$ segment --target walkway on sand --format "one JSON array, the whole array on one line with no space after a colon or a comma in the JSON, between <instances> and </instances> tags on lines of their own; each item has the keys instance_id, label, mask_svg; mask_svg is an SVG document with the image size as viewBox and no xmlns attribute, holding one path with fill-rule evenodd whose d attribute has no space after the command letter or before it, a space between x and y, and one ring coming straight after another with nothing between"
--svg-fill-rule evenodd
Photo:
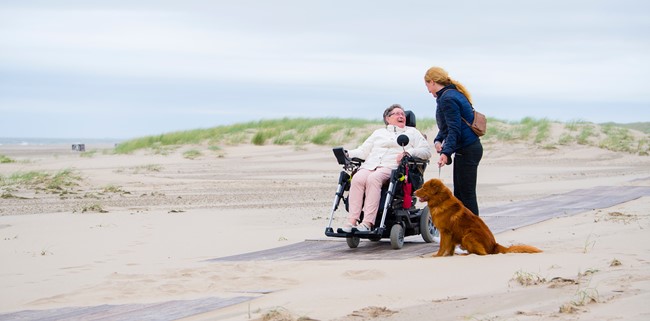
<instances>
[{"instance_id":1,"label":"walkway on sand","mask_svg":"<svg viewBox=\"0 0 650 321\"><path fill-rule=\"evenodd\" d=\"M554 195L534 200L515 202L481 210L481 217L495 235L501 232L535 224L556 217L564 217L591 210L606 208L645 196L650 196L650 186L601 186L587 189L582 189L563 194ZM419 235L406 237L403 249L397 250L392 250L389 241L385 239L380 242L372 242L364 239L356 249L350 249L343 238L336 238L309 240L299 243L262 251L212 259L208 262L267 260L275 261L284 260L329 260L333 259L342 260L349 259L360 260L403 259L432 254L438 251L438 245L434 243L425 243Z\"/></svg>"},{"instance_id":2,"label":"walkway on sand","mask_svg":"<svg viewBox=\"0 0 650 321\"><path fill-rule=\"evenodd\" d=\"M541 199L518 202L482 210L480 215L494 234L544 221L556 217L563 217L595 209L606 208L645 196L650 196L650 186L622 186L614 187L608 186L577 190L568 193L548 196ZM265 293L249 293L241 296L228 298L210 297L191 300L176 300L147 304L104 305L83 307L72 307L44 310L28 310L0 315L0 320L174 320L204 313L253 299ZM406 238L406 243L401 250L392 250L389 242L385 241L378 242L362 241L357 249L349 249L344 239L336 238L312 240L273 249L207 260L208 263L221 262L260 260L280 261L285 260L310 260L353 259L357 260L404 259L430 254L438 250L437 244L425 243L419 235Z\"/></svg>"}]
</instances>

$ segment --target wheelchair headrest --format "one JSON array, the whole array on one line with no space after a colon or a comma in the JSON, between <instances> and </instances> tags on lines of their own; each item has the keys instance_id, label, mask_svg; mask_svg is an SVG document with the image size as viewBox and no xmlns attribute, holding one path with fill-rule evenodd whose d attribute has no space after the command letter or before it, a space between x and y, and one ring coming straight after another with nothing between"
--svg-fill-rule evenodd
<instances>
[{"instance_id":1,"label":"wheelchair headrest","mask_svg":"<svg viewBox=\"0 0 650 321\"><path fill-rule=\"evenodd\" d=\"M407 126L412 127L416 127L416 117L414 113L412 111L409 110L405 111L406 125Z\"/></svg>"}]
</instances>

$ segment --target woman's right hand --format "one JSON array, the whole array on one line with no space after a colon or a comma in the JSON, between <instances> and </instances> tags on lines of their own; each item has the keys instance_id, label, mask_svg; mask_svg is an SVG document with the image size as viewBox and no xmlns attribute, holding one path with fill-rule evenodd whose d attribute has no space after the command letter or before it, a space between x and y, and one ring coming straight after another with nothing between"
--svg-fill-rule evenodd
<instances>
[{"instance_id":1,"label":"woman's right hand","mask_svg":"<svg viewBox=\"0 0 650 321\"><path fill-rule=\"evenodd\" d=\"M435 142L434 145L436 152L439 153L442 151L442 144L439 142Z\"/></svg>"},{"instance_id":2,"label":"woman's right hand","mask_svg":"<svg viewBox=\"0 0 650 321\"><path fill-rule=\"evenodd\" d=\"M448 159L447 155L443 154L440 154L440 157L437 163L438 167L440 168L448 164Z\"/></svg>"}]
</instances>

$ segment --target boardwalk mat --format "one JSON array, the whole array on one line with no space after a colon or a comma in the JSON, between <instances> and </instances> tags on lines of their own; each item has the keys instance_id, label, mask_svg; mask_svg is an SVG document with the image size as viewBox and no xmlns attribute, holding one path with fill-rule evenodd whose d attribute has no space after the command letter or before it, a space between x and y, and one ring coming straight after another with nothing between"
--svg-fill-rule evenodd
<instances>
[{"instance_id":1,"label":"boardwalk mat","mask_svg":"<svg viewBox=\"0 0 650 321\"><path fill-rule=\"evenodd\" d=\"M4 320L57 321L61 320L72 321L126 321L139 320L160 321L175 320L219 309L228 306L233 305L254 299L257 296L239 296L241 297L223 298L213 297L191 300L177 300L146 304L101 305L97 306L79 307L71 307L55 309L39 310L28 310L7 314L0 314L0 320Z\"/></svg>"},{"instance_id":2,"label":"boardwalk mat","mask_svg":"<svg viewBox=\"0 0 650 321\"><path fill-rule=\"evenodd\" d=\"M645 196L650 196L650 187L644 186L603 186L586 189L582 189L563 194L553 195L536 200L522 201L485 209L481 211L481 217L490 228L494 234L541 222L552 218L568 216L595 209L606 208ZM266 250L206 260L210 262L267 260L271 261L288 260L328 260L335 259L340 260L353 259L362 260L403 259L432 254L438 251L439 247L436 243L425 243L419 235L405 238L404 248L393 251L388 240L377 242L362 240L358 248L350 249L342 238L330 238L315 240L308 240L304 242Z\"/></svg>"},{"instance_id":3,"label":"boardwalk mat","mask_svg":"<svg viewBox=\"0 0 650 321\"><path fill-rule=\"evenodd\" d=\"M650 196L650 186L600 186L587 189L581 189L562 194L551 195L540 199L516 202L496 207L487 208L481 211L481 217L495 234L509 230L537 223L556 217L564 217L596 209L606 208L646 196Z\"/></svg>"}]
</instances>

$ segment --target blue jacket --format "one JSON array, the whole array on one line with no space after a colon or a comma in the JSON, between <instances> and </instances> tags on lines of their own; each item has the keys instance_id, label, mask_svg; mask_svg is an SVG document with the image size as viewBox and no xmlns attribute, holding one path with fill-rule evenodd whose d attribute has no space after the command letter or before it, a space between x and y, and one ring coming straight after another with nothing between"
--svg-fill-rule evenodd
<instances>
[{"instance_id":1,"label":"blue jacket","mask_svg":"<svg viewBox=\"0 0 650 321\"><path fill-rule=\"evenodd\" d=\"M471 124L474 119L473 109L467 98L462 93L457 90L455 85L452 84L445 87L436 93L437 98L436 119L439 131L433 142L443 142L442 153L450 157L454 153L460 149L470 145L480 139L461 118L461 116Z\"/></svg>"}]
</instances>

